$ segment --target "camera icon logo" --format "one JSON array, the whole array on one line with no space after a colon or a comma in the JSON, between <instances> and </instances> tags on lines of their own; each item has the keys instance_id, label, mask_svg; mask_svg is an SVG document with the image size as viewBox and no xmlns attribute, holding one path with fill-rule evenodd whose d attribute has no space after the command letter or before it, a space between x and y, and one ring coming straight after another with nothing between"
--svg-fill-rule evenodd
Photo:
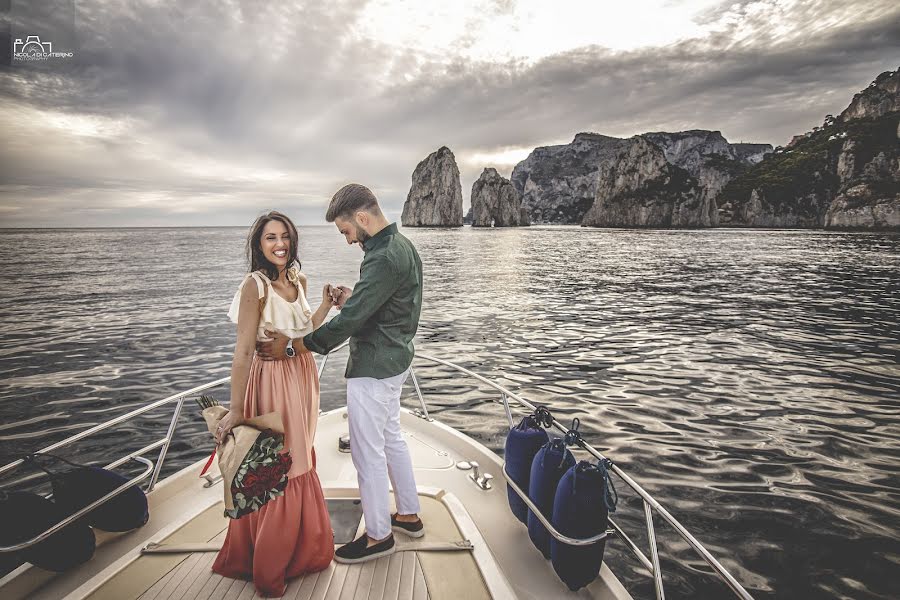
<instances>
[{"instance_id":1,"label":"camera icon logo","mask_svg":"<svg viewBox=\"0 0 900 600\"><path fill-rule=\"evenodd\" d=\"M36 35L30 35L32 36L27 36L24 42L20 39L16 39L14 43L14 54L28 54L26 55L47 54L52 53L52 42L41 42L40 37Z\"/></svg>"}]
</instances>

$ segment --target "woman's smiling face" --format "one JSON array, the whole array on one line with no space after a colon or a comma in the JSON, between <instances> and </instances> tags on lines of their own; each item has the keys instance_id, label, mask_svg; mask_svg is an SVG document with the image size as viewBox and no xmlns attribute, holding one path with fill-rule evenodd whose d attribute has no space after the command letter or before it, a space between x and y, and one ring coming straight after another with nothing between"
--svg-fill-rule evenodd
<instances>
[{"instance_id":1,"label":"woman's smiling face","mask_svg":"<svg viewBox=\"0 0 900 600\"><path fill-rule=\"evenodd\" d=\"M283 270L293 259L291 244L290 234L285 224L278 220L274 219L268 222L264 227L260 242L262 252L268 261L278 267L279 271Z\"/></svg>"}]
</instances>

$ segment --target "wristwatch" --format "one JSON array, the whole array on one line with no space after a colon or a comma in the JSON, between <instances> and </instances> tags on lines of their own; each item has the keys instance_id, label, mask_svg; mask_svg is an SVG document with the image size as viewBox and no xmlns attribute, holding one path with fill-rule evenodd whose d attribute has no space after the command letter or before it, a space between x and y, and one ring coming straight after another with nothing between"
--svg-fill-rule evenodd
<instances>
[{"instance_id":1,"label":"wristwatch","mask_svg":"<svg viewBox=\"0 0 900 600\"><path fill-rule=\"evenodd\" d=\"M296 355L296 351L294 349L292 345L293 343L293 339L289 339L288 343L285 349L285 353L287 357L293 357Z\"/></svg>"}]
</instances>

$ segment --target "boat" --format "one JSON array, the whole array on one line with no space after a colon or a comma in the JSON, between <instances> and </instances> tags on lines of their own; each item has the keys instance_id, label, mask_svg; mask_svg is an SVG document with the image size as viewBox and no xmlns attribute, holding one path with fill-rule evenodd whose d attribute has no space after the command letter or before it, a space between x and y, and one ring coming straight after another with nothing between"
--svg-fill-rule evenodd
<instances>
[{"instance_id":1,"label":"boat","mask_svg":"<svg viewBox=\"0 0 900 600\"><path fill-rule=\"evenodd\" d=\"M633 598L605 562L593 582L574 593L560 581L551 565L531 543L527 529L510 511L506 489L512 489L534 510L527 494L512 481L500 456L471 437L431 417L415 368L436 365L491 391L503 408L508 426L513 427L516 416L534 412L537 407L522 396L458 364L425 354L417 354L408 383L413 385L419 408L401 410L401 424L411 452L427 534L417 542L397 533L398 552L360 565L331 564L326 570L291 580L284 599L507 599L592 598L600 600L625 600ZM223 515L222 481L215 468L200 477L206 458L159 480L170 444L177 434L176 425L186 403L211 389L228 385L230 378L221 378L148 404L39 450L40 454L58 451L155 410L172 408L172 417L164 436L107 464L110 470L134 461L142 468L130 481L31 539L14 546L0 547L0 552L12 552L37 543L132 486L139 485L146 492L151 516L145 526L121 534L97 531L94 557L74 568L57 574L26 563L0 578L0 596L6 600L109 599L241 599L258 597L252 582L225 578L211 572L214 550L223 542L228 519ZM724 583L722 592L745 600L753 597L670 512L613 462L609 471L643 501L649 557L611 517L608 530L587 540L562 535L537 511L540 521L560 544L587 545L601 539L622 544L651 575L656 599L666 597L654 519L662 521L692 548ZM347 411L346 407L320 412L316 437L317 469L332 516L336 544L345 543L363 531L356 476L349 454ZM599 460L606 458L584 440L577 440L579 456ZM0 467L0 476L10 473L24 463L21 459ZM551 428L560 436L569 430L553 418ZM320 381L330 355L326 355L317 363Z\"/></svg>"}]
</instances>

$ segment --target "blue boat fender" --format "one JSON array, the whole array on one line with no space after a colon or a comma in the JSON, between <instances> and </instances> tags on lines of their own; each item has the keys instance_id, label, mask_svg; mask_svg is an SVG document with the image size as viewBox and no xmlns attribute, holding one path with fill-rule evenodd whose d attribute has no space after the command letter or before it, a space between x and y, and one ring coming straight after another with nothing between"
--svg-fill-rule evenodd
<instances>
[{"instance_id":1,"label":"blue boat fender","mask_svg":"<svg viewBox=\"0 0 900 600\"><path fill-rule=\"evenodd\" d=\"M561 438L555 438L540 448L532 461L529 485L529 498L549 522L552 516L554 500L558 483L567 470L576 463L575 458L566 446L565 440ZM530 509L527 516L527 521L529 536L533 543L548 560L551 556L550 534Z\"/></svg>"},{"instance_id":2,"label":"blue boat fender","mask_svg":"<svg viewBox=\"0 0 900 600\"><path fill-rule=\"evenodd\" d=\"M614 512L618 499L609 474L612 463L606 458L595 464L587 461L581 461L566 472L560 480L553 503L552 524L563 535L578 539L593 537L607 530L609 513ZM603 561L606 538L587 546L574 546L563 543L553 538L551 542L551 558L553 567L560 578L573 592L591 583L598 575Z\"/></svg>"},{"instance_id":3,"label":"blue boat fender","mask_svg":"<svg viewBox=\"0 0 900 600\"><path fill-rule=\"evenodd\" d=\"M505 467L509 476L521 490L527 493L529 489L530 475L533 459L542 446L549 441L548 435L541 425L540 416L530 415L523 418L518 425L510 429L505 445ZM508 487L507 494L510 508L514 515L523 523L527 523L527 506L514 490Z\"/></svg>"}]
</instances>

